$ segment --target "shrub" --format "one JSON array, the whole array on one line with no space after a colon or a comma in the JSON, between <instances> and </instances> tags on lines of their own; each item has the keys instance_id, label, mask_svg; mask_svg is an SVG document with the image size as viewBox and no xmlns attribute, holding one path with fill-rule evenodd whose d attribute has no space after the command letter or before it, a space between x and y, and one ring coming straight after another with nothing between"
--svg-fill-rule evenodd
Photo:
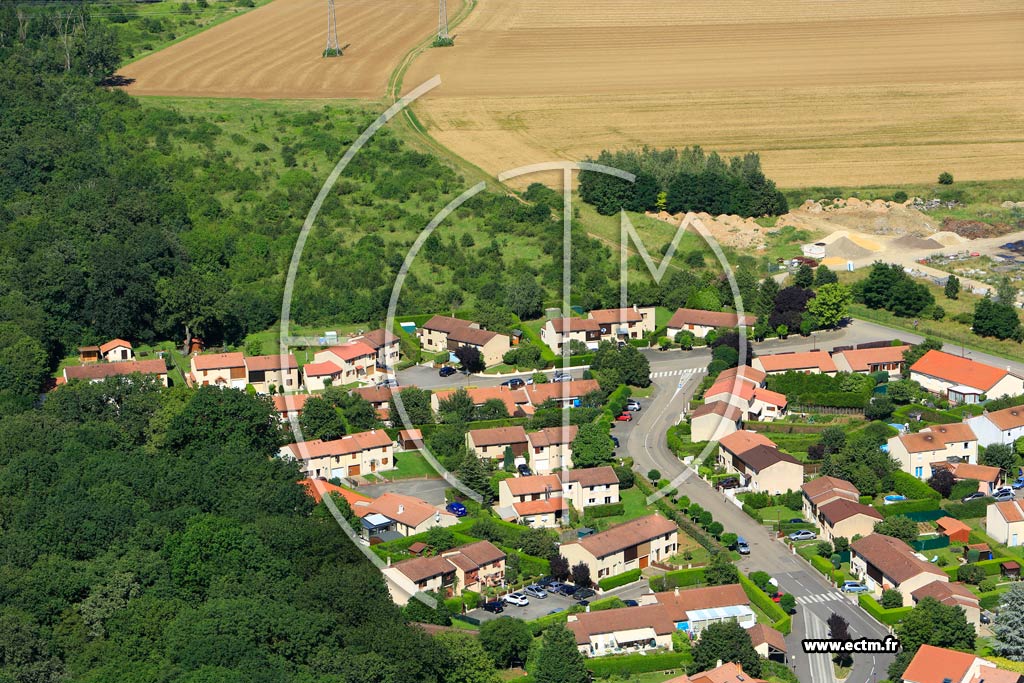
<instances>
[{"instance_id":1,"label":"shrub","mask_svg":"<svg viewBox=\"0 0 1024 683\"><path fill-rule=\"evenodd\" d=\"M828 540L821 540L816 545L816 552L819 557L828 558L833 554L833 546Z\"/></svg>"},{"instance_id":2,"label":"shrub","mask_svg":"<svg viewBox=\"0 0 1024 683\"><path fill-rule=\"evenodd\" d=\"M979 587L979 591L984 593L994 591L997 587L997 583L995 579L987 578L979 582L978 587Z\"/></svg>"},{"instance_id":3,"label":"shrub","mask_svg":"<svg viewBox=\"0 0 1024 683\"><path fill-rule=\"evenodd\" d=\"M678 570L670 572L658 577L652 577L649 582L650 587L655 591L671 590L677 587L688 587L700 585L705 583L705 575L703 566L695 568Z\"/></svg>"},{"instance_id":4,"label":"shrub","mask_svg":"<svg viewBox=\"0 0 1024 683\"><path fill-rule=\"evenodd\" d=\"M894 491L899 494L904 496L909 500L933 499L936 500L941 498L940 494L926 483L908 473L901 470L897 470L892 473Z\"/></svg>"},{"instance_id":5,"label":"shrub","mask_svg":"<svg viewBox=\"0 0 1024 683\"><path fill-rule=\"evenodd\" d=\"M977 491L978 489L978 482L971 480L964 480L955 483L950 492L949 497L952 500L959 500L968 495Z\"/></svg>"},{"instance_id":6,"label":"shrub","mask_svg":"<svg viewBox=\"0 0 1024 683\"><path fill-rule=\"evenodd\" d=\"M957 580L961 582L977 585L985 578L985 570L975 564L966 564L959 567L957 573Z\"/></svg>"},{"instance_id":7,"label":"shrub","mask_svg":"<svg viewBox=\"0 0 1024 683\"><path fill-rule=\"evenodd\" d=\"M587 507L584 511L584 517L586 520L595 519L606 517L623 515L625 511L623 502L616 503L597 505Z\"/></svg>"},{"instance_id":8,"label":"shrub","mask_svg":"<svg viewBox=\"0 0 1024 683\"><path fill-rule=\"evenodd\" d=\"M655 469L648 470L647 477L651 482L658 482L661 478L661 474L659 470Z\"/></svg>"},{"instance_id":9,"label":"shrub","mask_svg":"<svg viewBox=\"0 0 1024 683\"><path fill-rule=\"evenodd\" d=\"M893 589L884 589L881 598L881 604L883 608L890 609L903 607L903 595L899 590Z\"/></svg>"},{"instance_id":10,"label":"shrub","mask_svg":"<svg viewBox=\"0 0 1024 683\"><path fill-rule=\"evenodd\" d=\"M892 626L900 622L912 609L912 606L890 609L885 609L871 596L866 593L860 593L858 599L860 606L864 609L874 618L881 623Z\"/></svg>"},{"instance_id":11,"label":"shrub","mask_svg":"<svg viewBox=\"0 0 1024 683\"><path fill-rule=\"evenodd\" d=\"M941 172L938 177L938 183L944 185L950 185L954 183L954 179L951 173L947 172Z\"/></svg>"},{"instance_id":12,"label":"shrub","mask_svg":"<svg viewBox=\"0 0 1024 683\"><path fill-rule=\"evenodd\" d=\"M893 201L898 203L902 203L907 201L908 197L907 193L901 190L897 190L893 195Z\"/></svg>"},{"instance_id":13,"label":"shrub","mask_svg":"<svg viewBox=\"0 0 1024 683\"><path fill-rule=\"evenodd\" d=\"M606 679L614 676L625 677L637 674L676 669L684 669L692 660L692 654L688 651L677 653L641 654L596 658L587 661L587 667L593 674L595 678Z\"/></svg>"},{"instance_id":14,"label":"shrub","mask_svg":"<svg viewBox=\"0 0 1024 683\"><path fill-rule=\"evenodd\" d=\"M978 499L965 503L954 503L947 506L946 511L949 515L957 519L967 519L985 517L987 506L991 499Z\"/></svg>"}]
</instances>

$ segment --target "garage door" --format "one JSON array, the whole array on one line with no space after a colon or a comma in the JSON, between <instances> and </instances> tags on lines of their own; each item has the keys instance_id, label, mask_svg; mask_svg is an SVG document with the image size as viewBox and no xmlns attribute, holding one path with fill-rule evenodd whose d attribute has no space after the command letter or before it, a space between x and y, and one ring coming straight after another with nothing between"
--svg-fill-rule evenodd
<instances>
[{"instance_id":1,"label":"garage door","mask_svg":"<svg viewBox=\"0 0 1024 683\"><path fill-rule=\"evenodd\" d=\"M357 463L357 465L352 465L348 467L348 476L358 476L360 473L360 467Z\"/></svg>"},{"instance_id":2,"label":"garage door","mask_svg":"<svg viewBox=\"0 0 1024 683\"><path fill-rule=\"evenodd\" d=\"M643 556L639 558L639 568L643 569L648 567L649 561L649 556Z\"/></svg>"},{"instance_id":3,"label":"garage door","mask_svg":"<svg viewBox=\"0 0 1024 683\"><path fill-rule=\"evenodd\" d=\"M331 471L331 478L344 479L347 475L347 469L343 467L341 468L333 468Z\"/></svg>"}]
</instances>

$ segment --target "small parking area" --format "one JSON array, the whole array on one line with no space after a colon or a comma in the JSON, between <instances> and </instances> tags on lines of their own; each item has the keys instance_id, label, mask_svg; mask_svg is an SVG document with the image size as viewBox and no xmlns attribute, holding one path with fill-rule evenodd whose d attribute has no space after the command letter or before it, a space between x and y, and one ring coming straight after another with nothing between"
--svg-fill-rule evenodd
<instances>
[{"instance_id":1,"label":"small parking area","mask_svg":"<svg viewBox=\"0 0 1024 683\"><path fill-rule=\"evenodd\" d=\"M548 594L546 598L541 599L529 597L530 604L523 606L512 605L505 602L503 613L497 614L491 613L479 608L471 611L467 614L483 622L503 616L509 616L528 621L533 620L546 615L552 611L558 609L566 610L577 601L571 598L557 594Z\"/></svg>"}]
</instances>

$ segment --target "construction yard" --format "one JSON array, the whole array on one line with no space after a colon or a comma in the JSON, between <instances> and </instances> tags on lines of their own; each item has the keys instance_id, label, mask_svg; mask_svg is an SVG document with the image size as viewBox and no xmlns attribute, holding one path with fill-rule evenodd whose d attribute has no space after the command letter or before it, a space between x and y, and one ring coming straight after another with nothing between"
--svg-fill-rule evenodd
<instances>
[{"instance_id":1,"label":"construction yard","mask_svg":"<svg viewBox=\"0 0 1024 683\"><path fill-rule=\"evenodd\" d=\"M404 80L407 86L440 73L444 84L415 107L417 115L438 141L489 172L556 158L580 159L606 148L699 145L725 154L760 151L766 174L785 187L928 181L945 169L958 177L985 180L1018 176L1024 152L1024 49L1024 6L1013 0L883 2L879 0L827 3L808 0L653 2L623 4L609 0L481 2L457 30L454 49L428 50L414 62Z\"/></svg>"}]
</instances>

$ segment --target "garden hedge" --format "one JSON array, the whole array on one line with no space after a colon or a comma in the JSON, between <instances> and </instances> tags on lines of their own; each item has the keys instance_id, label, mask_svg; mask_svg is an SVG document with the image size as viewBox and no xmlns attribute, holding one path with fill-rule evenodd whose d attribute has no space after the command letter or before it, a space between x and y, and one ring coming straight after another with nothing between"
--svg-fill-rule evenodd
<instances>
[{"instance_id":1,"label":"garden hedge","mask_svg":"<svg viewBox=\"0 0 1024 683\"><path fill-rule=\"evenodd\" d=\"M979 499L971 501L967 503L954 503L947 506L946 511L950 516L960 520L985 517L987 513L987 506L994 500L990 499Z\"/></svg>"},{"instance_id":2,"label":"garden hedge","mask_svg":"<svg viewBox=\"0 0 1024 683\"><path fill-rule=\"evenodd\" d=\"M981 568L986 576L992 576L1000 574L1000 566L1002 562L1006 561L1005 558L996 558L989 560L984 560L972 563L975 566ZM959 568L964 565L957 564L941 568L954 580L956 580Z\"/></svg>"},{"instance_id":3,"label":"garden hedge","mask_svg":"<svg viewBox=\"0 0 1024 683\"><path fill-rule=\"evenodd\" d=\"M742 571L739 575L740 583L752 603L774 621L773 627L787 636L791 629L792 616L788 614L751 580L750 580Z\"/></svg>"},{"instance_id":4,"label":"garden hedge","mask_svg":"<svg viewBox=\"0 0 1024 683\"><path fill-rule=\"evenodd\" d=\"M597 505L586 507L584 513L584 519L588 520L621 515L625 514L624 502Z\"/></svg>"},{"instance_id":5,"label":"garden hedge","mask_svg":"<svg viewBox=\"0 0 1024 683\"><path fill-rule=\"evenodd\" d=\"M910 513L931 511L939 509L938 501L934 499L925 499L921 500L910 500L903 502L886 505L882 502L873 506L884 518L899 515L906 515Z\"/></svg>"},{"instance_id":6,"label":"garden hedge","mask_svg":"<svg viewBox=\"0 0 1024 683\"><path fill-rule=\"evenodd\" d=\"M869 613L874 618L884 624L892 626L902 621L903 619L913 608L908 606L888 609L882 607L873 597L866 593L861 593L858 597L859 605Z\"/></svg>"},{"instance_id":7,"label":"garden hedge","mask_svg":"<svg viewBox=\"0 0 1024 683\"><path fill-rule=\"evenodd\" d=\"M942 497L938 492L926 483L910 474L901 470L897 470L892 473L894 490L899 494L904 496L909 500L931 499L938 500Z\"/></svg>"},{"instance_id":8,"label":"garden hedge","mask_svg":"<svg viewBox=\"0 0 1024 683\"><path fill-rule=\"evenodd\" d=\"M642 575L641 569L633 569L618 575L604 578L598 582L598 586L603 590L607 590L631 583L640 579Z\"/></svg>"},{"instance_id":9,"label":"garden hedge","mask_svg":"<svg viewBox=\"0 0 1024 683\"><path fill-rule=\"evenodd\" d=\"M664 581L665 589L669 590L678 587L689 587L705 584L705 571L703 567L697 567L667 572L663 575L651 578L648 583L653 590L659 590L655 582Z\"/></svg>"},{"instance_id":10,"label":"garden hedge","mask_svg":"<svg viewBox=\"0 0 1024 683\"><path fill-rule=\"evenodd\" d=\"M675 670L681 673L694 660L690 651L670 652L643 655L639 654L611 656L587 660L586 665L596 678L606 678L661 671Z\"/></svg>"}]
</instances>

